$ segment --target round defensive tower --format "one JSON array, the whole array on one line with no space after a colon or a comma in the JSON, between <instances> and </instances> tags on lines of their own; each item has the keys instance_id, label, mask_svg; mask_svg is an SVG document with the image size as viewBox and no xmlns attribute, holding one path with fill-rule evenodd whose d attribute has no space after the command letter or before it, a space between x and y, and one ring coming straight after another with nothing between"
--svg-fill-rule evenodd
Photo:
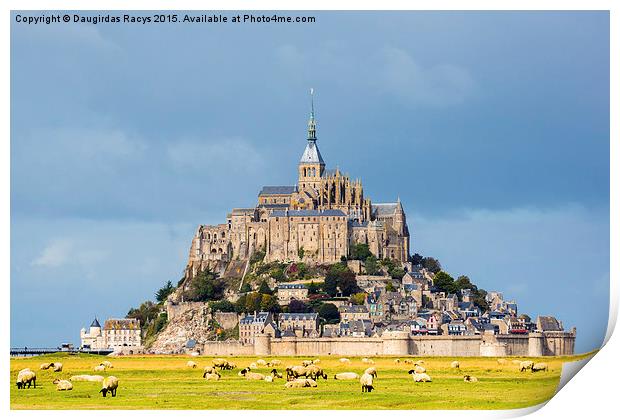
<instances>
[{"instance_id":1,"label":"round defensive tower","mask_svg":"<svg viewBox=\"0 0 620 420\"><path fill-rule=\"evenodd\" d=\"M257 355L271 355L271 336L268 334L264 334L256 334L254 338L254 353Z\"/></svg>"},{"instance_id":2,"label":"round defensive tower","mask_svg":"<svg viewBox=\"0 0 620 420\"><path fill-rule=\"evenodd\" d=\"M405 331L387 331L382 334L383 342L383 355L405 355L409 354L409 344L410 340L409 333Z\"/></svg>"}]
</instances>

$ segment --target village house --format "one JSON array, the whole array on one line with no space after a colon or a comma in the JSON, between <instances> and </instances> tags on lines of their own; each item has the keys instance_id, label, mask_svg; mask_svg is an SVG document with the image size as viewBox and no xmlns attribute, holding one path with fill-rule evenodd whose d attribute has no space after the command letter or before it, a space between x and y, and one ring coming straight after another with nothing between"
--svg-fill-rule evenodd
<instances>
[{"instance_id":1,"label":"village house","mask_svg":"<svg viewBox=\"0 0 620 420\"><path fill-rule=\"evenodd\" d=\"M256 333L257 334L263 333L267 325L273 323L273 315L268 312L256 312L253 314L247 315L239 320L239 340L244 344L253 344Z\"/></svg>"},{"instance_id":2,"label":"village house","mask_svg":"<svg viewBox=\"0 0 620 420\"><path fill-rule=\"evenodd\" d=\"M291 300L308 301L308 290L307 286L303 284L287 283L279 283L277 290L277 297L279 305L285 306L289 304Z\"/></svg>"},{"instance_id":3,"label":"village house","mask_svg":"<svg viewBox=\"0 0 620 420\"><path fill-rule=\"evenodd\" d=\"M103 329L96 317L91 324L88 333L84 327L80 330L81 346L83 349L94 350L126 350L130 351L137 350L142 347L140 321L134 318L125 318L121 319L111 318L105 321Z\"/></svg>"},{"instance_id":4,"label":"village house","mask_svg":"<svg viewBox=\"0 0 620 420\"><path fill-rule=\"evenodd\" d=\"M370 319L370 313L369 308L364 305L355 305L351 304L347 306L341 306L339 309L341 320L345 322L363 319Z\"/></svg>"},{"instance_id":5,"label":"village house","mask_svg":"<svg viewBox=\"0 0 620 420\"><path fill-rule=\"evenodd\" d=\"M317 313L281 313L278 318L278 327L282 333L282 336L290 336L290 331L297 337L319 337L319 322Z\"/></svg>"}]
</instances>

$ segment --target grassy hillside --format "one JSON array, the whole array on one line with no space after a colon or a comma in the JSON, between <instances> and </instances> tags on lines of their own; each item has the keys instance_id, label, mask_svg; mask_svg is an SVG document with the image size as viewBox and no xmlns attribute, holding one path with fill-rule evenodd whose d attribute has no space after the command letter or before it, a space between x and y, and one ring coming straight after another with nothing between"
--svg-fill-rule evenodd
<instances>
[{"instance_id":1,"label":"grassy hillside","mask_svg":"<svg viewBox=\"0 0 620 420\"><path fill-rule=\"evenodd\" d=\"M284 389L284 379L271 383L249 381L237 374L239 369L223 372L219 382L209 382L202 379L202 368L210 363L213 357L165 356L135 356L108 358L115 366L104 375L113 375L120 379L117 398L100 396L100 383L75 382L73 391L58 392L52 382L54 378L67 378L76 374L94 374L93 367L103 361L104 357L85 355L74 356L58 355L11 359L11 383L10 400L12 409L506 409L526 407L544 402L553 396L559 381L563 361L576 360L579 356L572 357L527 359L548 362L550 372L521 373L509 357L507 365L499 365L496 359L480 358L458 358L461 368L459 372L449 367L453 358L422 358L433 383L414 383L407 373L411 365L395 362L394 358L373 358L379 375L375 382L376 390L369 394L361 394L359 381L335 381L332 376L337 372L353 371L361 374L368 365L362 363L360 358L351 358L351 365L341 365L336 357L321 357L321 365L329 375L328 381L320 380L318 388ZM15 385L17 372L27 366L36 371L38 384L36 389L18 390ZM38 370L39 364L46 361L60 361L65 365L62 373ZM240 369L258 358L229 357ZM303 358L276 357L282 361L279 371L289 364L299 364ZM464 373L478 377L479 383L463 383ZM198 368L192 369L185 367L188 360L198 362ZM257 372L266 373L271 369L263 368ZM412 355L411 360L420 359Z\"/></svg>"}]
</instances>

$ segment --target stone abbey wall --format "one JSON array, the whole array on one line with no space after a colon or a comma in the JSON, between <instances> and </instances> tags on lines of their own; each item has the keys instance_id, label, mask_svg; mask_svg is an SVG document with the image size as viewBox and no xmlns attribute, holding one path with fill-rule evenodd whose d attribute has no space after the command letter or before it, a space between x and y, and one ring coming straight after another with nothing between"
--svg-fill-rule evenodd
<instances>
[{"instance_id":1,"label":"stone abbey wall","mask_svg":"<svg viewBox=\"0 0 620 420\"><path fill-rule=\"evenodd\" d=\"M406 356L404 355L469 357L482 356L494 357L511 356L526 356L535 357L574 354L575 332L534 333L527 335L506 335L458 336L411 336L405 332L385 332L382 337L364 338L350 337L328 338L273 338L266 334L256 334L254 345L242 345L238 342L208 342L204 344L202 354L217 355L259 355L304 356L338 355L347 356Z\"/></svg>"}]
</instances>

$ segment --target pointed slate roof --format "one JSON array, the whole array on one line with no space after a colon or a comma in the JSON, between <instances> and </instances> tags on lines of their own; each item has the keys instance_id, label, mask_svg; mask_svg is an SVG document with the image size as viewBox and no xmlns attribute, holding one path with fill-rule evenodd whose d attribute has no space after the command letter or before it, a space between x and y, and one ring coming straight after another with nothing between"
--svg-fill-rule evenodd
<instances>
[{"instance_id":1,"label":"pointed slate roof","mask_svg":"<svg viewBox=\"0 0 620 420\"><path fill-rule=\"evenodd\" d=\"M323 164L325 163L322 157L315 140L309 139L305 149L300 159L300 163L318 163Z\"/></svg>"},{"instance_id":2,"label":"pointed slate roof","mask_svg":"<svg viewBox=\"0 0 620 420\"><path fill-rule=\"evenodd\" d=\"M91 327L96 327L101 328L101 326L99 322L96 317L95 317L93 321L90 326Z\"/></svg>"}]
</instances>

